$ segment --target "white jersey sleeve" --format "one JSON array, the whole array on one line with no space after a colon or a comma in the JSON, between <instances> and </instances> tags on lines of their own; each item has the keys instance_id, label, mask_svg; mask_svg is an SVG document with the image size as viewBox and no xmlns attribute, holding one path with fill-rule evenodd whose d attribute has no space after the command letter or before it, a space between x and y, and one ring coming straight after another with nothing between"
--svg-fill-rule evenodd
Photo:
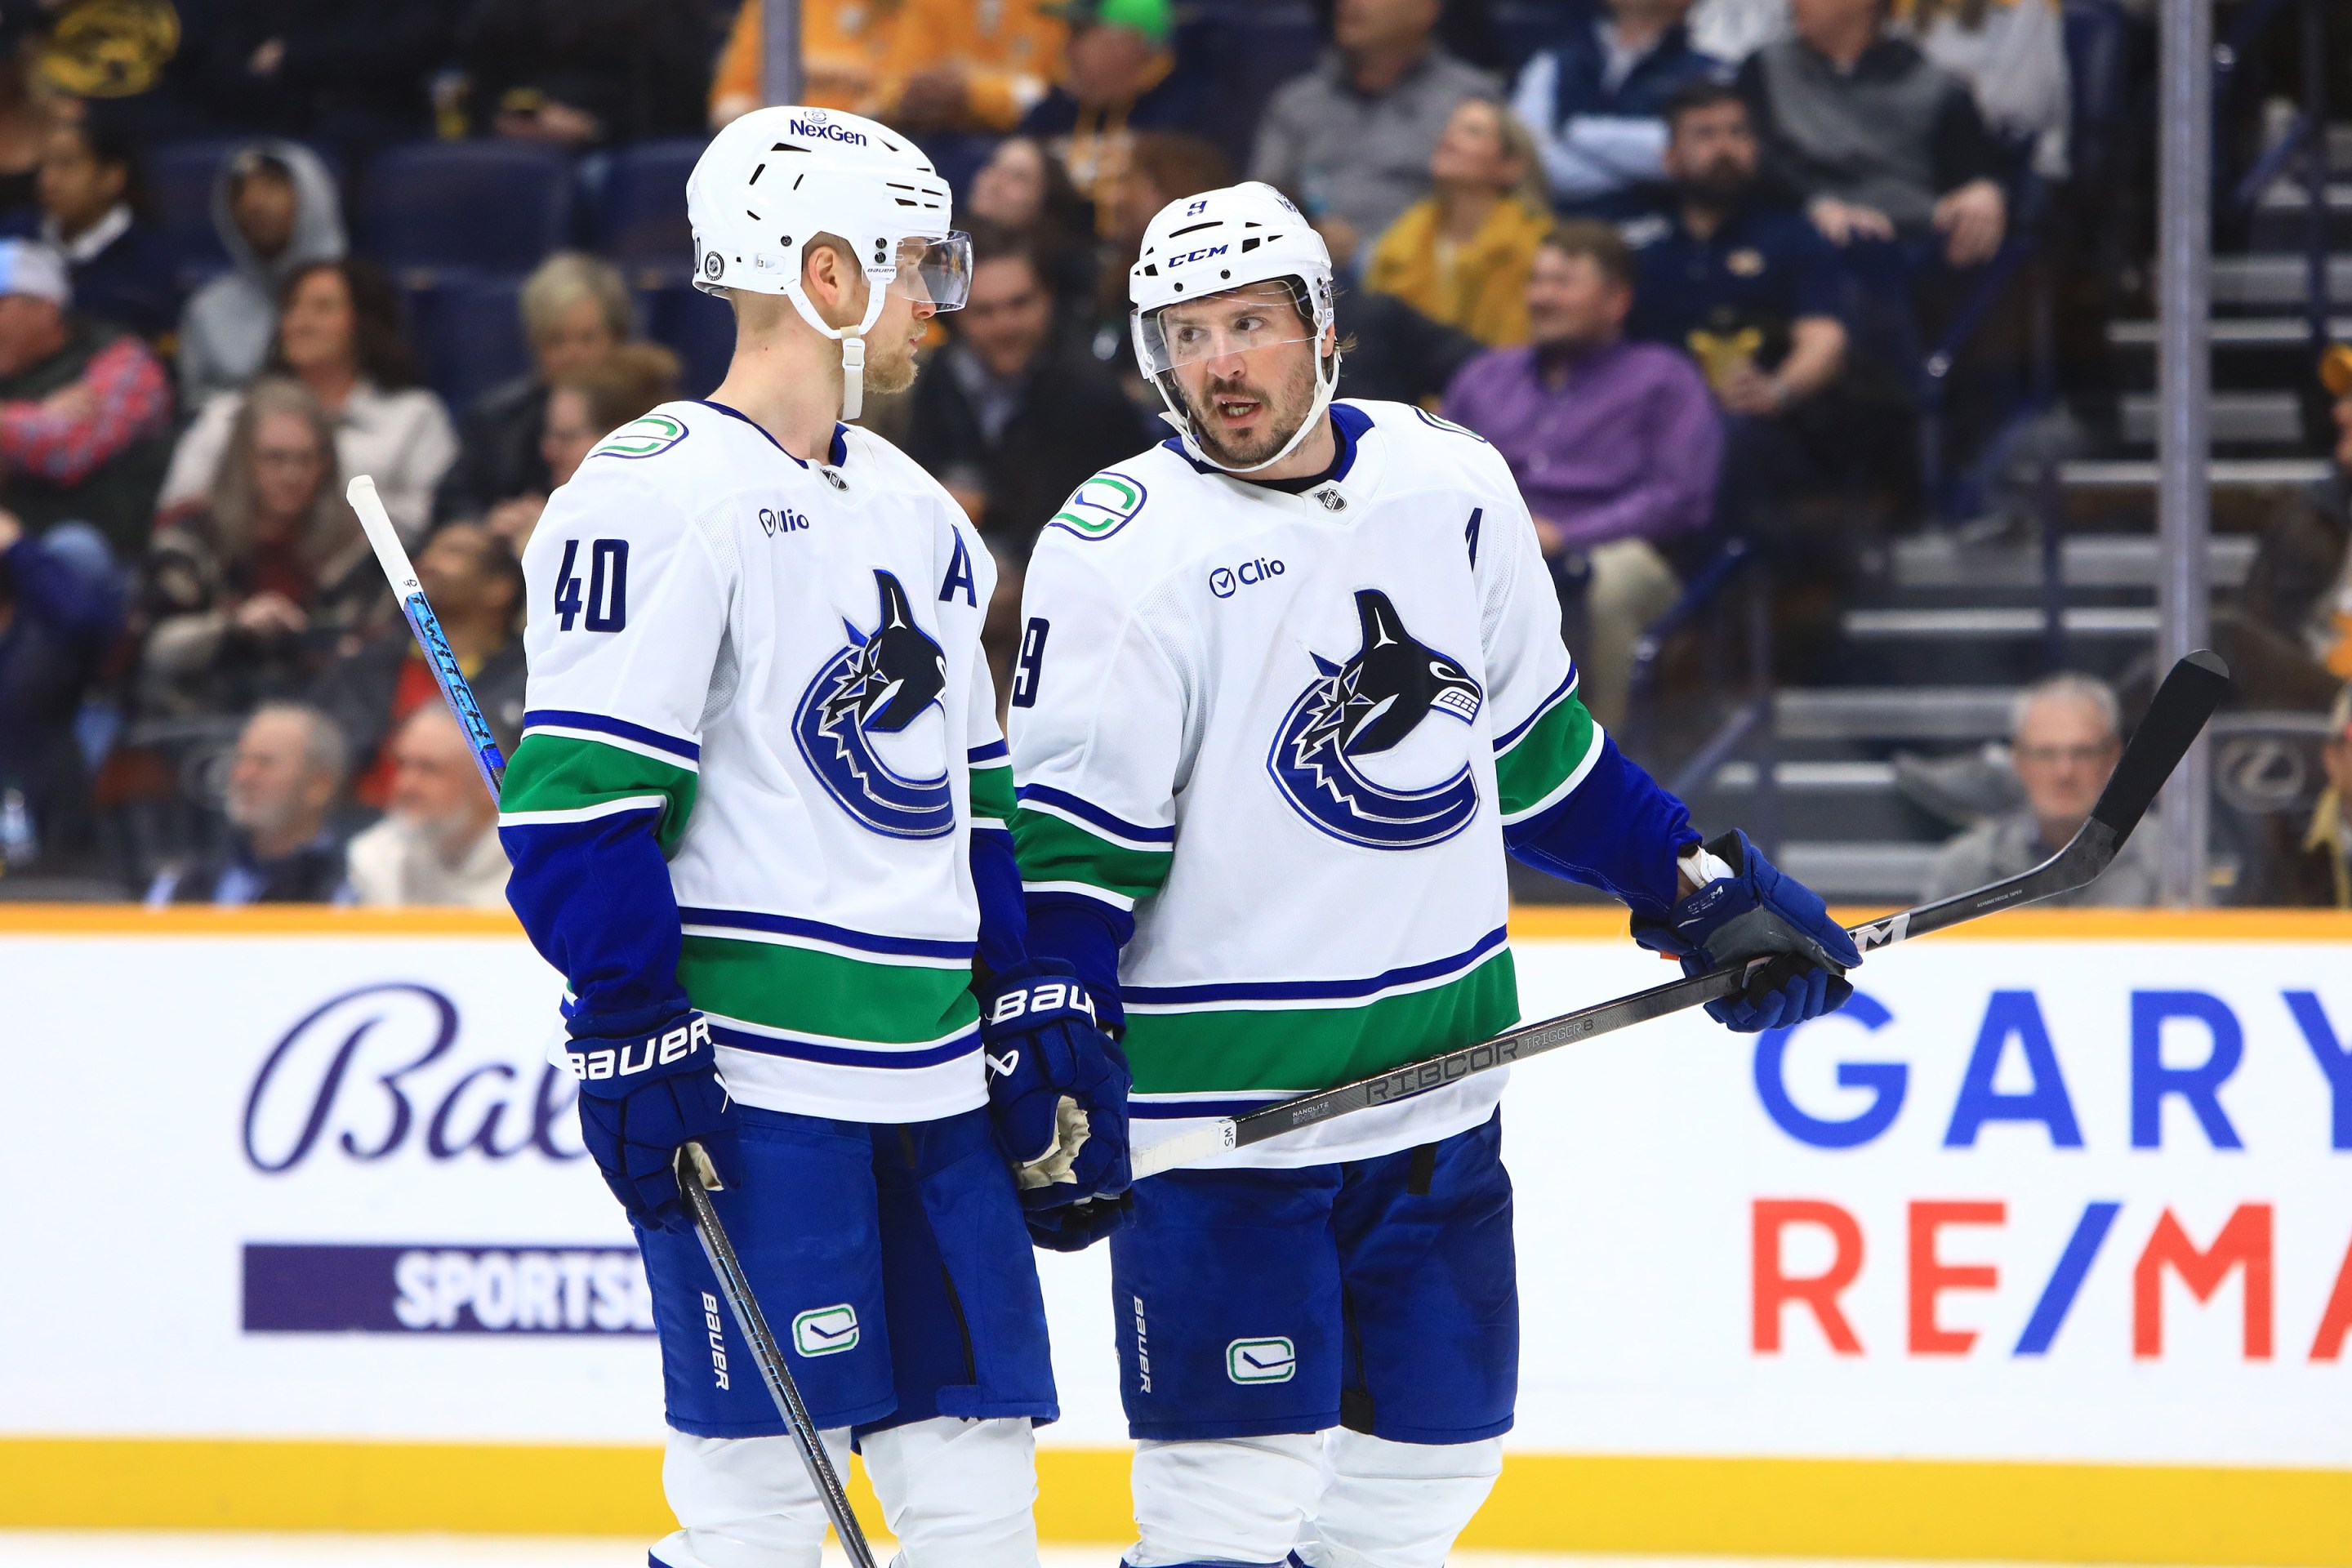
<instances>
[{"instance_id":1,"label":"white jersey sleeve","mask_svg":"<svg viewBox=\"0 0 2352 1568\"><path fill-rule=\"evenodd\" d=\"M703 529L637 477L606 465L557 492L526 551L528 682L524 735L506 774L500 835L514 867L509 896L539 949L569 980L577 999L573 1033L603 1035L649 1027L687 1005L677 972L680 919L665 858L684 833L699 783L701 735L735 590L730 550L723 560Z\"/></svg>"},{"instance_id":2,"label":"white jersey sleeve","mask_svg":"<svg viewBox=\"0 0 2352 1568\"><path fill-rule=\"evenodd\" d=\"M1022 784L1013 824L1025 889L1031 895L1076 896L1124 913L1160 889L1167 877L1175 835L1175 797L1185 770L1192 703L1176 661L1129 594L1121 592L1085 556L1090 546L1048 529L1038 545L1024 585L1024 632L1011 705L1013 762Z\"/></svg>"},{"instance_id":3,"label":"white jersey sleeve","mask_svg":"<svg viewBox=\"0 0 2352 1568\"><path fill-rule=\"evenodd\" d=\"M1578 697L1579 675L1560 636L1560 605L1528 509L1498 455L1493 455L1495 500L1471 521L1470 558L1481 597L1481 629L1494 730L1498 804L1506 830L1538 816L1574 792L1601 756L1603 735Z\"/></svg>"}]
</instances>

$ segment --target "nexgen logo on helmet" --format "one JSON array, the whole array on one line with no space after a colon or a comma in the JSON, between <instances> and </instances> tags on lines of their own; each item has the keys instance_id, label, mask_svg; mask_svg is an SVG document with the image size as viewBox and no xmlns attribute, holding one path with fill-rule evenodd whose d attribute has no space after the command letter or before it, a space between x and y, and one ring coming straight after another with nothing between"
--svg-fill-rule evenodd
<instances>
[{"instance_id":1,"label":"nexgen logo on helmet","mask_svg":"<svg viewBox=\"0 0 2352 1568\"><path fill-rule=\"evenodd\" d=\"M688 210L696 247L695 285L708 292L743 291L786 296L811 328L843 343L845 382L842 417L856 420L862 411L865 342L892 293L939 311L961 308L971 277L970 237L953 230L950 189L919 149L877 122L841 111L784 105L753 110L722 129L703 151L687 184ZM802 281L804 246L820 234L845 241L870 284L863 319L852 329L830 326L806 295Z\"/></svg>"},{"instance_id":2,"label":"nexgen logo on helmet","mask_svg":"<svg viewBox=\"0 0 2352 1568\"><path fill-rule=\"evenodd\" d=\"M1157 387L1187 449L1195 458L1231 472L1252 473L1289 457L1322 420L1338 381L1339 353L1317 354L1315 400L1297 428L1273 456L1243 468L1221 462L1202 447L1174 374L1178 366L1295 342L1322 342L1334 321L1331 264L1327 246L1290 202L1267 184L1250 182L1171 202L1148 225L1138 260L1130 269L1131 329L1139 363ZM1218 319L1171 309L1274 280L1287 283L1300 310Z\"/></svg>"}]
</instances>

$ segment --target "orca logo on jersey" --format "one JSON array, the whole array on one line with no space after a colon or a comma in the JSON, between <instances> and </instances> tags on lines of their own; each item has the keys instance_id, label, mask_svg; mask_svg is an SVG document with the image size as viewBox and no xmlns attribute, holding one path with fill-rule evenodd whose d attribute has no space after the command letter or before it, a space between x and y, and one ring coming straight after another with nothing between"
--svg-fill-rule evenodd
<instances>
[{"instance_id":1,"label":"orca logo on jersey","mask_svg":"<svg viewBox=\"0 0 2352 1568\"><path fill-rule=\"evenodd\" d=\"M809 685L795 711L793 731L797 748L827 792L860 824L879 834L906 839L948 836L955 826L943 728L935 723L926 728L932 732L907 742L935 759L939 772L911 777L889 765L877 748L876 736L905 737L929 710L939 706L947 682L944 650L917 623L909 598L895 575L877 569L874 574L880 603L877 626L870 634L844 619L849 644L824 665Z\"/></svg>"},{"instance_id":2,"label":"orca logo on jersey","mask_svg":"<svg viewBox=\"0 0 2352 1568\"><path fill-rule=\"evenodd\" d=\"M1268 757L1268 770L1286 801L1319 830L1348 842L1376 849L1401 850L1427 847L1452 837L1470 823L1479 806L1475 783L1465 763L1435 785L1415 789L1390 787L1367 775L1360 759L1391 752L1410 738L1433 711L1469 725L1483 706L1483 692L1460 662L1414 638L1386 594L1367 588L1355 594L1361 637L1358 652L1341 665L1311 654L1319 674L1288 710Z\"/></svg>"}]
</instances>

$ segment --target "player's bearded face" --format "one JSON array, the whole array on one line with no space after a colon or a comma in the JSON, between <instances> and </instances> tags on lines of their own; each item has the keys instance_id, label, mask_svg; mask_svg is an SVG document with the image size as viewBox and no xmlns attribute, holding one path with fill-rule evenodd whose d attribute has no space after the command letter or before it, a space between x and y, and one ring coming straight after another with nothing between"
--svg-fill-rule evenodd
<instances>
[{"instance_id":1,"label":"player's bearded face","mask_svg":"<svg viewBox=\"0 0 2352 1568\"><path fill-rule=\"evenodd\" d=\"M1305 341L1285 342L1179 366L1175 374L1198 443L1211 458L1233 468L1246 468L1266 461L1281 449L1309 414L1316 392L1316 342Z\"/></svg>"},{"instance_id":2,"label":"player's bearded face","mask_svg":"<svg viewBox=\"0 0 2352 1568\"><path fill-rule=\"evenodd\" d=\"M866 338L866 357L863 382L868 393L893 394L907 391L916 375L916 352L933 312L928 305L919 306L894 292L887 298L884 309Z\"/></svg>"}]
</instances>

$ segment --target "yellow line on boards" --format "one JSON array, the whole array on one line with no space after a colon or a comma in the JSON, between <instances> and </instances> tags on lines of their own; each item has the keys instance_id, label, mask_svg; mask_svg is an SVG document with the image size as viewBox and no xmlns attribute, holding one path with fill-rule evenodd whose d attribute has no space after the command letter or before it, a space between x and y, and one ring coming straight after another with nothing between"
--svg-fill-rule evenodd
<instances>
[{"instance_id":1,"label":"yellow line on boards","mask_svg":"<svg viewBox=\"0 0 2352 1568\"><path fill-rule=\"evenodd\" d=\"M1492 1496L1462 1541L1465 1547L1529 1551L2170 1564L2235 1564L2244 1568L2352 1568L2352 1471L1973 1462L1512 1455ZM660 1452L653 1447L179 1439L0 1438L0 1528L176 1528L659 1535L672 1528L659 1489ZM1039 1533L1051 1542L1118 1543L1130 1538L1125 1449L1040 1448ZM860 1468L850 1481L861 1514L879 1534L880 1518Z\"/></svg>"}]
</instances>

